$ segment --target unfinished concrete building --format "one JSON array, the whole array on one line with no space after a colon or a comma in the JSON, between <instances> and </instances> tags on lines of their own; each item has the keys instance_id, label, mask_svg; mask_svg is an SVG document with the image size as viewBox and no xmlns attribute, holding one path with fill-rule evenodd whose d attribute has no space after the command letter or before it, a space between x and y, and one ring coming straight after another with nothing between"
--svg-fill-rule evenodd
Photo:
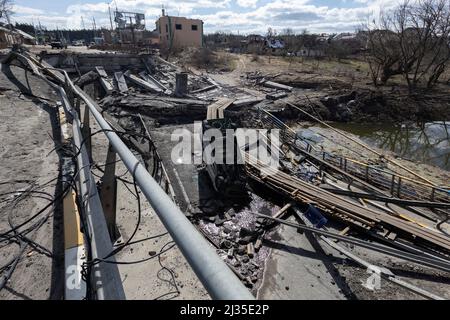
<instances>
[{"instance_id":1,"label":"unfinished concrete building","mask_svg":"<svg viewBox=\"0 0 450 320\"><path fill-rule=\"evenodd\" d=\"M175 48L192 47L201 47L203 44L203 21L198 19L190 19L183 17L177 17L166 15L163 9L162 15L156 22L156 28L159 34L160 46L163 48L167 48L171 49Z\"/></svg>"}]
</instances>

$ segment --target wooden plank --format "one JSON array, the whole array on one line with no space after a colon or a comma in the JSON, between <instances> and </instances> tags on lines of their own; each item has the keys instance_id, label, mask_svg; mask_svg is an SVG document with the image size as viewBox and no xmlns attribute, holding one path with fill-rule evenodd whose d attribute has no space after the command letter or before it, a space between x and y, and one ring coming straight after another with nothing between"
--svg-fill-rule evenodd
<instances>
[{"instance_id":1,"label":"wooden plank","mask_svg":"<svg viewBox=\"0 0 450 320\"><path fill-rule=\"evenodd\" d=\"M76 247L84 244L83 234L81 233L80 220L79 215L78 208L75 201L75 192L71 191L63 198L64 234L64 245L66 250L70 248Z\"/></svg>"},{"instance_id":2,"label":"wooden plank","mask_svg":"<svg viewBox=\"0 0 450 320\"><path fill-rule=\"evenodd\" d=\"M206 75L205 80L208 82L212 85L218 88L222 88L221 87L218 83L208 76L207 77Z\"/></svg>"},{"instance_id":3,"label":"wooden plank","mask_svg":"<svg viewBox=\"0 0 450 320\"><path fill-rule=\"evenodd\" d=\"M215 89L218 87L215 85L211 85L206 87L205 87L189 92L192 94L200 93L211 90Z\"/></svg>"},{"instance_id":4,"label":"wooden plank","mask_svg":"<svg viewBox=\"0 0 450 320\"><path fill-rule=\"evenodd\" d=\"M276 218L280 218L280 216L284 214L292 205L292 203L289 203L284 206L277 212L275 214L273 217Z\"/></svg>"},{"instance_id":5,"label":"wooden plank","mask_svg":"<svg viewBox=\"0 0 450 320\"><path fill-rule=\"evenodd\" d=\"M232 104L233 104L234 100L235 99L222 98L224 99L221 99L222 104L217 110L218 114L218 118L220 119L224 118L224 110Z\"/></svg>"},{"instance_id":6,"label":"wooden plank","mask_svg":"<svg viewBox=\"0 0 450 320\"><path fill-rule=\"evenodd\" d=\"M156 86L162 89L163 90L170 90L155 78L151 75L145 72L141 72L140 74L139 72L140 77L146 81L152 83Z\"/></svg>"},{"instance_id":7,"label":"wooden plank","mask_svg":"<svg viewBox=\"0 0 450 320\"><path fill-rule=\"evenodd\" d=\"M207 118L205 119L209 120L216 119L216 109L215 104L211 104L213 105L208 106L207 111Z\"/></svg>"},{"instance_id":8,"label":"wooden plank","mask_svg":"<svg viewBox=\"0 0 450 320\"><path fill-rule=\"evenodd\" d=\"M126 81L122 72L115 72L114 76L120 93L124 93L128 92L128 87Z\"/></svg>"},{"instance_id":9,"label":"wooden plank","mask_svg":"<svg viewBox=\"0 0 450 320\"><path fill-rule=\"evenodd\" d=\"M345 235L350 231L350 227L348 226L347 225L344 229L339 232L340 235Z\"/></svg>"},{"instance_id":10,"label":"wooden plank","mask_svg":"<svg viewBox=\"0 0 450 320\"><path fill-rule=\"evenodd\" d=\"M207 113L207 120L218 119L224 118L223 114L223 110L225 109L232 104L234 100L232 99L225 98L221 98L212 104L208 106Z\"/></svg>"},{"instance_id":11,"label":"wooden plank","mask_svg":"<svg viewBox=\"0 0 450 320\"><path fill-rule=\"evenodd\" d=\"M427 241L447 250L450 250L450 240L444 235L428 229L414 223L398 217L392 216L382 211L366 208L348 199L333 194L318 187L291 176L281 171L274 171L272 174L262 178L260 172L256 177L252 171L248 171L250 177L255 178L272 187L276 190L289 195L295 188L301 191L291 200L309 203L314 202L316 207L320 209L333 214L336 216L343 215L353 220L361 221L367 225L372 225L375 223L380 223L385 226L389 225L390 228L397 229L414 237ZM274 169L267 167L263 167L257 163L247 162L247 166L253 167L259 171L264 170L270 171ZM367 219L367 223L362 221Z\"/></svg>"}]
</instances>

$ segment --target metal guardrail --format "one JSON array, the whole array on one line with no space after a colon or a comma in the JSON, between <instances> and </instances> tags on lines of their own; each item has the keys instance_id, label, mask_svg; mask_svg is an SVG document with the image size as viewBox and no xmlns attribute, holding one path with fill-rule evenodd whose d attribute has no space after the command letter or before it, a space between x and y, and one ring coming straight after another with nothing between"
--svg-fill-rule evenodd
<instances>
[{"instance_id":1,"label":"metal guardrail","mask_svg":"<svg viewBox=\"0 0 450 320\"><path fill-rule=\"evenodd\" d=\"M74 85L65 71L44 66L18 53L13 54L26 60L34 73L48 81L40 72L40 69L48 73L68 91L70 96L75 96L83 101L108 139L110 143L136 181L148 201L170 234L197 276L213 299L236 300L250 300L255 298L219 256L207 241L181 211L119 137L114 131L98 110L99 106L82 90ZM109 235L102 234L102 242L92 242L96 246L103 245ZM96 216L100 215L101 207L90 207ZM92 228L93 238L97 238L96 228ZM118 279L111 279L112 282ZM108 296L106 291L104 296Z\"/></svg>"},{"instance_id":2,"label":"metal guardrail","mask_svg":"<svg viewBox=\"0 0 450 320\"><path fill-rule=\"evenodd\" d=\"M82 145L83 138L79 116L76 111L72 108L70 101L64 89L50 81L42 74L37 66L29 59L22 55L15 53L18 59L24 64L28 64L34 74L46 82L57 92L60 97L66 116L70 117L72 123L73 139L77 154L76 158L78 170L76 176L79 176L81 199L84 209L83 211L86 230L89 237L92 259L102 258L108 255L113 249L108 230L104 214L94 178L91 171L91 167L85 143ZM90 281L92 285L93 295L100 300L120 300L125 299L125 295L117 265L115 263L115 257L113 256L107 259L112 263L103 263L95 264L92 269Z\"/></svg>"}]
</instances>

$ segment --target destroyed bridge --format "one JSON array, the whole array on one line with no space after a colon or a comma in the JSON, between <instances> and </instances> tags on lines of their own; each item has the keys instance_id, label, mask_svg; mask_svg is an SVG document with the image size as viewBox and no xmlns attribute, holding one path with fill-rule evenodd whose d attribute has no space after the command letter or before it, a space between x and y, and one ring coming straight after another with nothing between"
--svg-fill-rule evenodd
<instances>
[{"instance_id":1,"label":"destroyed bridge","mask_svg":"<svg viewBox=\"0 0 450 320\"><path fill-rule=\"evenodd\" d=\"M57 149L62 179L62 189L58 198L63 204L65 299L127 299L131 294L127 278L133 276L133 269L124 269L128 263L117 258L125 253L129 259L138 244L148 255L135 263L144 263L156 257L162 263L161 255L172 247L149 252L145 240L136 240L136 233L151 230L152 226L142 224L146 217L145 212L156 215L209 296L214 299L254 299L305 298L342 299L357 298L361 282L370 290L376 290L372 274L386 282L391 293L400 288L406 298L449 299L450 243L448 221L450 205L450 193L447 186L436 184L400 163L324 122L304 100L301 106L298 88L263 75L246 75L240 87L223 84L211 74L193 73L156 56L109 53L83 54L44 54L39 56L21 48L8 53L1 64L21 68L47 85L58 95L58 124L61 136ZM240 163L174 161L172 152L178 142L172 138L173 131L180 130L195 132L191 139L205 150L211 142L202 133L212 128L224 133L239 128L266 129L255 144L240 144L233 137L231 149L225 149L221 157L241 158ZM330 152L306 137L295 124L301 119L317 123L368 152L372 157L356 158ZM1 233L0 242L20 241L24 246L33 245L25 238L39 213ZM259 147L274 153L274 142L271 133L279 130L278 163L270 166L253 157L252 151ZM120 182L137 198L138 208L127 216L118 204ZM9 282L25 249L2 267L1 289ZM410 281L403 275L407 272L427 275ZM438 287L416 279L435 279L442 279ZM171 271L170 284L180 293L176 278ZM103 149L103 161L95 161L99 149ZM128 217L138 218L134 227ZM199 156L194 151L189 157ZM119 175L118 168L126 171Z\"/></svg>"}]
</instances>

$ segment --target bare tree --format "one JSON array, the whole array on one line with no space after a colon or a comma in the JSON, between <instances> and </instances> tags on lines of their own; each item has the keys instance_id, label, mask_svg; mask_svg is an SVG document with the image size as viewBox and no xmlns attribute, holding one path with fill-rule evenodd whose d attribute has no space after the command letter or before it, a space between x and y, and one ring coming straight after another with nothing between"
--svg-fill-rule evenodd
<instances>
[{"instance_id":1,"label":"bare tree","mask_svg":"<svg viewBox=\"0 0 450 320\"><path fill-rule=\"evenodd\" d=\"M391 16L382 11L377 22L374 21L366 27L367 31L367 48L366 59L369 65L372 81L374 85L384 84L393 76L401 73L400 60L401 62L401 52L397 45L397 34L392 29L392 23Z\"/></svg>"},{"instance_id":2,"label":"bare tree","mask_svg":"<svg viewBox=\"0 0 450 320\"><path fill-rule=\"evenodd\" d=\"M269 27L267 31L266 38L267 44L270 44L271 40L276 36L276 30L275 30L270 27ZM269 45L268 56L268 62L270 65L271 61L272 52Z\"/></svg>"},{"instance_id":3,"label":"bare tree","mask_svg":"<svg viewBox=\"0 0 450 320\"><path fill-rule=\"evenodd\" d=\"M266 34L267 39L268 38L271 38L275 36L276 35L276 31L270 27L269 26Z\"/></svg>"},{"instance_id":4,"label":"bare tree","mask_svg":"<svg viewBox=\"0 0 450 320\"><path fill-rule=\"evenodd\" d=\"M0 21L3 21L9 24L11 24L10 17L12 15L13 11L12 12L13 4L13 0L0 0Z\"/></svg>"},{"instance_id":5,"label":"bare tree","mask_svg":"<svg viewBox=\"0 0 450 320\"><path fill-rule=\"evenodd\" d=\"M295 37L295 32L290 28L286 28L285 30L284 28L280 34L281 39L282 38L285 44L285 48L292 51L294 49Z\"/></svg>"},{"instance_id":6,"label":"bare tree","mask_svg":"<svg viewBox=\"0 0 450 320\"><path fill-rule=\"evenodd\" d=\"M450 2L443 0L436 1L426 0L418 7L413 9L412 19L413 27L420 44L418 50L417 61L413 70L412 77L412 82L414 88L422 78L426 79L427 88L430 88L437 82L450 62Z\"/></svg>"},{"instance_id":7,"label":"bare tree","mask_svg":"<svg viewBox=\"0 0 450 320\"><path fill-rule=\"evenodd\" d=\"M411 91L417 88L418 83L425 79L428 89L435 84L445 69L446 65L450 58L449 35L450 37L450 3L446 0L420 0L413 3L406 1L395 11L393 16L394 22L393 24L398 35L398 44L401 52L403 75Z\"/></svg>"},{"instance_id":8,"label":"bare tree","mask_svg":"<svg viewBox=\"0 0 450 320\"><path fill-rule=\"evenodd\" d=\"M375 85L379 82L384 84L392 75L402 74L408 85L409 91L412 92L418 87L419 83L424 83L428 89L434 86L446 69L450 61L450 2L446 0L407 0L390 12L381 12L378 23L373 23L373 27L368 29L368 38L367 45L368 53L367 58L372 75L372 79Z\"/></svg>"}]
</instances>

